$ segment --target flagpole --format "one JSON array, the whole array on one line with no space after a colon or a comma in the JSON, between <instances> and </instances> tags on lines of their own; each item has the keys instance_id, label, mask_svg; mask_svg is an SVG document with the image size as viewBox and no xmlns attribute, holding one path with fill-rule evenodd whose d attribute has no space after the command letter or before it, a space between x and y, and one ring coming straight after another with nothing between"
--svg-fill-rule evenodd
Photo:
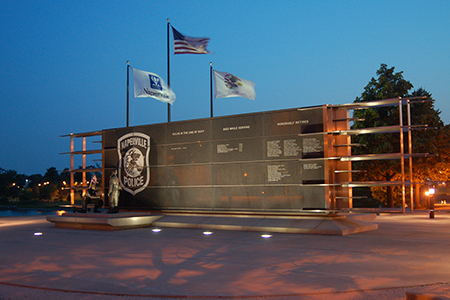
<instances>
[{"instance_id":1,"label":"flagpole","mask_svg":"<svg viewBox=\"0 0 450 300\"><path fill-rule=\"evenodd\" d=\"M129 61L127 61L127 106L126 127L129 127L129 67L130 69Z\"/></svg>"},{"instance_id":2,"label":"flagpole","mask_svg":"<svg viewBox=\"0 0 450 300\"><path fill-rule=\"evenodd\" d=\"M170 21L168 17L167 20L167 60L167 76L168 86L170 90L170 48L169 44L170 34L169 36L170 28ZM171 110L169 102L168 105L168 122L171 122Z\"/></svg>"},{"instance_id":3,"label":"flagpole","mask_svg":"<svg viewBox=\"0 0 450 300\"><path fill-rule=\"evenodd\" d=\"M211 61L210 63L210 111L211 109L210 115L212 119L213 115L213 89L212 82L213 66L212 68L213 63Z\"/></svg>"}]
</instances>

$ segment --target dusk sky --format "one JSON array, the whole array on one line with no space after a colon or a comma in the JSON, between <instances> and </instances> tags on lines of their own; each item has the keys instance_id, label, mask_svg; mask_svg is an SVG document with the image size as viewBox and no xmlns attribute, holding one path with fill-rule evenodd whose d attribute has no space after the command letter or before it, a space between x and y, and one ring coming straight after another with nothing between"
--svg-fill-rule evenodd
<instances>
[{"instance_id":1,"label":"dusk sky","mask_svg":"<svg viewBox=\"0 0 450 300\"><path fill-rule=\"evenodd\" d=\"M0 2L0 49L1 145L0 168L24 174L43 174L51 167L62 170L70 165L69 155L59 155L70 150L70 139L61 135L81 133L126 126L126 112L127 60L134 68L158 74L167 82L167 17L178 31L190 37L210 37L208 50L215 53L202 55L173 55L173 35L170 33L171 86L177 97L172 109L172 122L210 117L210 61L216 71L228 72L255 83L256 97L254 101L240 97L215 99L214 116L231 115L317 105L351 103L358 97L383 63L399 72L418 89L422 87L432 94L445 125L450 122L450 1L252 1L173 0L157 1L89 1L17 0ZM133 81L130 73L130 126L167 122L167 105L151 98L133 98Z\"/></svg>"}]
</instances>

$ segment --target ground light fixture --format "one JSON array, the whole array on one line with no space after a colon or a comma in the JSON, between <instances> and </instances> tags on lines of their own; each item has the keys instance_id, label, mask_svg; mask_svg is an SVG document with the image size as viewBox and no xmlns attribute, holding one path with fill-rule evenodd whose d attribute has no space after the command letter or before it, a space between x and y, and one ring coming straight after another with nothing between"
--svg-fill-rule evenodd
<instances>
[{"instance_id":1,"label":"ground light fixture","mask_svg":"<svg viewBox=\"0 0 450 300\"><path fill-rule=\"evenodd\" d=\"M261 237L267 239L272 237L272 235L270 234L262 234Z\"/></svg>"},{"instance_id":2,"label":"ground light fixture","mask_svg":"<svg viewBox=\"0 0 450 300\"><path fill-rule=\"evenodd\" d=\"M157 233L161 232L162 230L159 228L154 228L153 227L152 232Z\"/></svg>"},{"instance_id":3,"label":"ground light fixture","mask_svg":"<svg viewBox=\"0 0 450 300\"><path fill-rule=\"evenodd\" d=\"M42 236L43 235L42 232L34 232L34 236Z\"/></svg>"},{"instance_id":4,"label":"ground light fixture","mask_svg":"<svg viewBox=\"0 0 450 300\"><path fill-rule=\"evenodd\" d=\"M210 231L205 231L204 230L203 235L208 235L206 236L211 235L214 233Z\"/></svg>"}]
</instances>

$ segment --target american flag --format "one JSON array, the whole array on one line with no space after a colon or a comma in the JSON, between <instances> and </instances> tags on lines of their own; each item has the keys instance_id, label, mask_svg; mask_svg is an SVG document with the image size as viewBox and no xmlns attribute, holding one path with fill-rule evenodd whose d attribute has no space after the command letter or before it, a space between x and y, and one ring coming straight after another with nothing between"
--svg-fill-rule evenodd
<instances>
[{"instance_id":1,"label":"american flag","mask_svg":"<svg viewBox=\"0 0 450 300\"><path fill-rule=\"evenodd\" d=\"M198 38L185 36L179 32L172 26L174 41L174 54L206 54L210 53L206 48L210 40L209 38L202 38L204 37Z\"/></svg>"}]
</instances>

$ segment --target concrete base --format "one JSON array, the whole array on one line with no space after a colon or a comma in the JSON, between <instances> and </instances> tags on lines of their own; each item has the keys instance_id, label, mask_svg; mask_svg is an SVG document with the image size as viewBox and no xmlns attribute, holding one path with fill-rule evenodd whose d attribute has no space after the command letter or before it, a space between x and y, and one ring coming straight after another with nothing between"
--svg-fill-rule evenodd
<instances>
[{"instance_id":1,"label":"concrete base","mask_svg":"<svg viewBox=\"0 0 450 300\"><path fill-rule=\"evenodd\" d=\"M101 230L117 230L155 226L156 227L189 228L216 230L227 230L307 234L330 235L336 235L340 236L374 230L378 229L378 225L371 222L376 218L376 214L356 214L316 213L306 213L302 215L257 215L235 214L206 214L184 213L167 213L163 215L153 215L149 213L122 212L117 214L93 213L65 213L61 216L55 216L47 217L47 221L54 223L56 227L61 228Z\"/></svg>"},{"instance_id":2,"label":"concrete base","mask_svg":"<svg viewBox=\"0 0 450 300\"><path fill-rule=\"evenodd\" d=\"M345 235L369 231L378 229L378 225L370 223L376 218L376 214L352 214L342 215L332 214L326 215L320 214L316 216L312 215L296 216L275 216L229 215L215 215L169 214L153 222L152 226L158 227L191 228L215 230L229 230L246 231L269 232L288 233L307 234L330 235Z\"/></svg>"},{"instance_id":3,"label":"concrete base","mask_svg":"<svg viewBox=\"0 0 450 300\"><path fill-rule=\"evenodd\" d=\"M162 217L162 215L152 215L148 213L142 213L125 212L114 214L94 213L65 213L60 216L51 216L47 217L47 221L54 223L56 227L61 228L79 229L98 230L108 230L106 231L129 229L147 227L151 226L154 221Z\"/></svg>"}]
</instances>

